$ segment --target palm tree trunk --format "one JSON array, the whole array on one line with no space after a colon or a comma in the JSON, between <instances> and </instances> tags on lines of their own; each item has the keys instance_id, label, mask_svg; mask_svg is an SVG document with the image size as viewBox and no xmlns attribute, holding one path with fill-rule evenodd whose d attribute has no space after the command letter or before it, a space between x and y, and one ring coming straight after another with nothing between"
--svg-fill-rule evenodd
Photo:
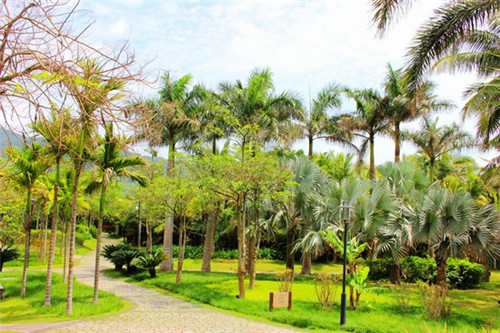
<instances>
[{"instance_id":1,"label":"palm tree trunk","mask_svg":"<svg viewBox=\"0 0 500 333\"><path fill-rule=\"evenodd\" d=\"M46 287L44 305L47 306L51 306L51 293L52 281L53 265L55 254L56 243L57 239L57 235L58 203L59 182L60 170L60 161L59 157L56 161L55 172L54 197L53 202L51 222L51 235L49 251L49 256L47 270L46 283Z\"/></svg>"},{"instance_id":2,"label":"palm tree trunk","mask_svg":"<svg viewBox=\"0 0 500 333\"><path fill-rule=\"evenodd\" d=\"M395 155L394 162L396 163L400 162L400 135L401 137L400 129L400 125L399 123L395 123L394 133L395 147Z\"/></svg>"},{"instance_id":3,"label":"palm tree trunk","mask_svg":"<svg viewBox=\"0 0 500 333\"><path fill-rule=\"evenodd\" d=\"M28 188L26 197L25 218L24 224L25 234L25 252L24 257L23 272L21 286L21 290L20 294L21 298L24 298L26 293L26 288L27 274L29 263L30 252L31 220L32 216L31 197L32 195L31 188Z\"/></svg>"},{"instance_id":4,"label":"palm tree trunk","mask_svg":"<svg viewBox=\"0 0 500 333\"><path fill-rule=\"evenodd\" d=\"M42 258L44 265L46 261L47 247L48 229L48 215L45 215L44 218L44 224L43 241Z\"/></svg>"},{"instance_id":5,"label":"palm tree trunk","mask_svg":"<svg viewBox=\"0 0 500 333\"><path fill-rule=\"evenodd\" d=\"M370 152L369 161L369 178L371 179L375 179L375 166L374 147L374 136L372 135L370 135L369 142L369 148Z\"/></svg>"},{"instance_id":6,"label":"palm tree trunk","mask_svg":"<svg viewBox=\"0 0 500 333\"><path fill-rule=\"evenodd\" d=\"M305 274L310 275L311 273L312 259L310 254L303 253L302 265L301 274Z\"/></svg>"},{"instance_id":7,"label":"palm tree trunk","mask_svg":"<svg viewBox=\"0 0 500 333\"><path fill-rule=\"evenodd\" d=\"M167 211L166 216L164 232L163 246L166 259L161 263L160 267L160 271L167 272L173 271L173 260L172 256L173 238L173 230L174 218L172 213ZM167 171L166 175L169 179L173 177L173 169L175 165L175 143L172 137L169 141L169 146L167 166Z\"/></svg>"},{"instance_id":8,"label":"palm tree trunk","mask_svg":"<svg viewBox=\"0 0 500 333\"><path fill-rule=\"evenodd\" d=\"M93 303L98 304L99 281L100 267L101 243L102 237L103 219L105 202L106 186L105 180L105 176L103 174L102 180L100 201L99 204L98 227L97 233L96 248L95 270L94 275L94 282Z\"/></svg>"},{"instance_id":9,"label":"palm tree trunk","mask_svg":"<svg viewBox=\"0 0 500 333\"><path fill-rule=\"evenodd\" d=\"M152 236L151 223L149 219L145 219L146 232L147 238L146 247L148 251L151 251L152 247Z\"/></svg>"},{"instance_id":10,"label":"palm tree trunk","mask_svg":"<svg viewBox=\"0 0 500 333\"><path fill-rule=\"evenodd\" d=\"M72 312L73 290L73 277L74 273L73 271L74 263L75 245L76 223L77 214L78 196L78 189L81 172L83 166L83 162L79 161L75 164L75 170L73 186L73 190L72 207L70 223L70 243L68 267L68 281L66 309L66 314L71 316Z\"/></svg>"},{"instance_id":11,"label":"palm tree trunk","mask_svg":"<svg viewBox=\"0 0 500 333\"><path fill-rule=\"evenodd\" d=\"M308 155L309 159L312 159L313 157L313 142L314 140L312 136L308 136Z\"/></svg>"},{"instance_id":12,"label":"palm tree trunk","mask_svg":"<svg viewBox=\"0 0 500 333\"><path fill-rule=\"evenodd\" d=\"M182 217L181 221L181 225L179 229L179 242L178 261L176 279L176 284L181 284L182 275L182 271L184 259L186 240L186 222L185 217Z\"/></svg>"},{"instance_id":13,"label":"palm tree trunk","mask_svg":"<svg viewBox=\"0 0 500 333\"><path fill-rule=\"evenodd\" d=\"M63 267L63 282L67 284L67 266L69 254L69 225L66 220L65 226L64 239L64 251L63 262L64 260Z\"/></svg>"},{"instance_id":14,"label":"palm tree trunk","mask_svg":"<svg viewBox=\"0 0 500 333\"><path fill-rule=\"evenodd\" d=\"M434 162L431 158L429 168L429 173L430 183L432 184L434 181L434 175L435 169L434 171L435 164L434 166Z\"/></svg>"},{"instance_id":15,"label":"palm tree trunk","mask_svg":"<svg viewBox=\"0 0 500 333\"><path fill-rule=\"evenodd\" d=\"M203 261L202 262L201 272L211 272L211 255L214 250L214 241L216 226L218 218L219 210L217 205L216 209L211 215L208 221L207 226L204 243Z\"/></svg>"},{"instance_id":16,"label":"palm tree trunk","mask_svg":"<svg viewBox=\"0 0 500 333\"><path fill-rule=\"evenodd\" d=\"M400 284L401 280L401 276L400 263L398 260L394 260L391 266L390 275L390 282L393 284Z\"/></svg>"},{"instance_id":17,"label":"palm tree trunk","mask_svg":"<svg viewBox=\"0 0 500 333\"><path fill-rule=\"evenodd\" d=\"M290 269L294 272L295 256L293 252L293 248L295 240L295 231L296 227L295 223L287 229L286 240L286 268Z\"/></svg>"},{"instance_id":18,"label":"palm tree trunk","mask_svg":"<svg viewBox=\"0 0 500 333\"><path fill-rule=\"evenodd\" d=\"M447 285L446 271L447 265L447 258L446 256L436 255L435 259L437 266L437 270L436 283L442 287L446 287Z\"/></svg>"},{"instance_id":19,"label":"palm tree trunk","mask_svg":"<svg viewBox=\"0 0 500 333\"><path fill-rule=\"evenodd\" d=\"M245 240L245 228L244 209L242 213L242 208L244 199L238 198L236 205L236 211L238 243L238 278L239 296L240 300L245 298L245 289L244 282L246 273L245 264L246 251Z\"/></svg>"}]
</instances>

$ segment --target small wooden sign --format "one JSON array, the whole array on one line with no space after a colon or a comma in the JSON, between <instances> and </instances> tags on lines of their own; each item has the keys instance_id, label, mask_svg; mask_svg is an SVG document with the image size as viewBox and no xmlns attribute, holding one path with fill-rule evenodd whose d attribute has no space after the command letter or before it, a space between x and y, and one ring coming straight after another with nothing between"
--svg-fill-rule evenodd
<instances>
[{"instance_id":1,"label":"small wooden sign","mask_svg":"<svg viewBox=\"0 0 500 333\"><path fill-rule=\"evenodd\" d=\"M270 292L270 301L269 310L272 312L274 308L278 308L287 307L289 311L290 309L291 311L292 301L292 292Z\"/></svg>"}]
</instances>

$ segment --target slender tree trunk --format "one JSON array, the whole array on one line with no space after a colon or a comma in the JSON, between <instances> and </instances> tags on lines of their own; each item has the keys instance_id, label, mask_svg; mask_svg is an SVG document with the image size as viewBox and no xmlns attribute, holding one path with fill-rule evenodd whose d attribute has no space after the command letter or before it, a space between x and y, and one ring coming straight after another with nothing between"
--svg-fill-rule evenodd
<instances>
[{"instance_id":1,"label":"slender tree trunk","mask_svg":"<svg viewBox=\"0 0 500 333\"><path fill-rule=\"evenodd\" d=\"M295 234L296 226L295 222L292 226L287 229L286 240L286 268L290 269L294 272L295 256L293 252L293 248L295 240Z\"/></svg>"},{"instance_id":2,"label":"slender tree trunk","mask_svg":"<svg viewBox=\"0 0 500 333\"><path fill-rule=\"evenodd\" d=\"M436 283L441 286L443 287L447 287L446 269L447 267L447 258L446 256L442 256L436 255L435 259L436 261L437 266L437 270Z\"/></svg>"},{"instance_id":3,"label":"slender tree trunk","mask_svg":"<svg viewBox=\"0 0 500 333\"><path fill-rule=\"evenodd\" d=\"M70 248L69 252L68 273L68 284L67 293L66 314L71 316L72 312L73 290L73 285L74 281L73 277L74 273L73 271L74 265L75 243L76 224L78 199L78 189L83 162L78 161L75 165L75 170L73 186L73 190L72 207L70 223Z\"/></svg>"},{"instance_id":4,"label":"slender tree trunk","mask_svg":"<svg viewBox=\"0 0 500 333\"><path fill-rule=\"evenodd\" d=\"M208 220L207 226L204 243L204 248L202 265L201 270L203 272L211 272L211 255L214 250L214 241L216 226L218 218L219 210L218 204L214 212L213 212Z\"/></svg>"},{"instance_id":5,"label":"slender tree trunk","mask_svg":"<svg viewBox=\"0 0 500 333\"><path fill-rule=\"evenodd\" d=\"M57 237L58 204L59 181L60 171L60 159L56 159L55 173L54 196L53 203L51 221L51 235L49 251L49 256L47 270L45 295L44 306L51 306L51 294L53 266Z\"/></svg>"},{"instance_id":6,"label":"slender tree trunk","mask_svg":"<svg viewBox=\"0 0 500 333\"><path fill-rule=\"evenodd\" d=\"M142 229L141 212L141 204L139 201L138 206L138 224L137 243L137 247L139 250L141 246L142 236Z\"/></svg>"},{"instance_id":7,"label":"slender tree trunk","mask_svg":"<svg viewBox=\"0 0 500 333\"><path fill-rule=\"evenodd\" d=\"M32 212L31 197L32 195L31 188L28 188L26 197L25 218L24 224L25 234L25 250L24 257L23 272L21 286L21 290L20 294L21 298L24 298L26 294L26 289L27 273L29 264L30 252L31 225Z\"/></svg>"},{"instance_id":8,"label":"slender tree trunk","mask_svg":"<svg viewBox=\"0 0 500 333\"><path fill-rule=\"evenodd\" d=\"M490 282L490 278L491 274L488 260L484 260L483 264L485 268L485 273L482 279L482 282Z\"/></svg>"},{"instance_id":9,"label":"slender tree trunk","mask_svg":"<svg viewBox=\"0 0 500 333\"><path fill-rule=\"evenodd\" d=\"M310 275L311 273L312 259L310 254L303 254L302 265L301 274L305 274Z\"/></svg>"},{"instance_id":10,"label":"slender tree trunk","mask_svg":"<svg viewBox=\"0 0 500 333\"><path fill-rule=\"evenodd\" d=\"M47 247L48 229L48 220L49 216L45 214L44 219L44 226L43 239L42 258L44 265L46 261Z\"/></svg>"},{"instance_id":11,"label":"slender tree trunk","mask_svg":"<svg viewBox=\"0 0 500 333\"><path fill-rule=\"evenodd\" d=\"M184 258L186 241L186 224L185 217L182 217L181 221L181 225L179 229L179 242L178 261L176 279L176 284L181 284L182 275L182 271Z\"/></svg>"},{"instance_id":12,"label":"slender tree trunk","mask_svg":"<svg viewBox=\"0 0 500 333\"><path fill-rule=\"evenodd\" d=\"M164 232L163 246L166 259L161 263L160 267L160 271L167 272L173 271L173 260L172 256L173 238L173 232L174 218L172 213L167 211L166 214L166 218ZM169 141L169 146L167 166L167 172L166 174L168 178L173 178L173 169L175 165L175 143L172 137Z\"/></svg>"},{"instance_id":13,"label":"slender tree trunk","mask_svg":"<svg viewBox=\"0 0 500 333\"><path fill-rule=\"evenodd\" d=\"M93 303L98 304L99 281L100 275L100 268L101 246L102 237L103 221L104 209L105 203L106 187L105 176L102 177L101 193L99 205L98 225L97 230L96 253L95 265L94 282Z\"/></svg>"},{"instance_id":14,"label":"slender tree trunk","mask_svg":"<svg viewBox=\"0 0 500 333\"><path fill-rule=\"evenodd\" d=\"M313 155L313 142L314 140L312 136L308 136L308 155L309 159L311 159L312 161Z\"/></svg>"},{"instance_id":15,"label":"slender tree trunk","mask_svg":"<svg viewBox=\"0 0 500 333\"><path fill-rule=\"evenodd\" d=\"M395 147L395 155L394 162L396 163L400 162L400 138L401 134L400 131L400 125L399 123L395 123L394 133Z\"/></svg>"},{"instance_id":16,"label":"slender tree trunk","mask_svg":"<svg viewBox=\"0 0 500 333\"><path fill-rule=\"evenodd\" d=\"M354 309L355 307L354 294L354 290L353 286L349 286L349 305L350 309Z\"/></svg>"},{"instance_id":17,"label":"slender tree trunk","mask_svg":"<svg viewBox=\"0 0 500 333\"><path fill-rule=\"evenodd\" d=\"M251 254L250 268L249 273L250 274L249 289L254 289L256 277L256 263L258 259L258 254L260 246L261 236L261 232L260 227L257 226L257 230L256 235L254 242L253 250Z\"/></svg>"},{"instance_id":18,"label":"slender tree trunk","mask_svg":"<svg viewBox=\"0 0 500 333\"><path fill-rule=\"evenodd\" d=\"M146 247L147 245L147 250L150 251L152 250L152 236L151 223L149 219L145 219L146 228L147 240Z\"/></svg>"},{"instance_id":19,"label":"slender tree trunk","mask_svg":"<svg viewBox=\"0 0 500 333\"><path fill-rule=\"evenodd\" d=\"M65 225L64 242L64 253L63 262L64 260L63 267L63 282L67 284L67 271L68 267L67 266L69 254L69 239L70 233L68 232L69 230L69 225L66 221Z\"/></svg>"},{"instance_id":20,"label":"slender tree trunk","mask_svg":"<svg viewBox=\"0 0 500 333\"><path fill-rule=\"evenodd\" d=\"M371 135L369 139L369 148L370 152L369 161L369 178L371 179L375 179L375 165L374 146L374 136Z\"/></svg>"},{"instance_id":21,"label":"slender tree trunk","mask_svg":"<svg viewBox=\"0 0 500 333\"><path fill-rule=\"evenodd\" d=\"M237 213L236 211L237 224L238 230L237 229L238 239L238 278L239 296L240 300L245 298L245 289L244 282L246 273L245 264L246 251L245 240L245 227L244 210L242 213L242 208L244 199L238 199L236 206Z\"/></svg>"},{"instance_id":22,"label":"slender tree trunk","mask_svg":"<svg viewBox=\"0 0 500 333\"><path fill-rule=\"evenodd\" d=\"M430 161L429 169L429 173L430 183L432 184L434 181L434 175L435 169L434 171L435 164L434 166L434 161L432 158Z\"/></svg>"},{"instance_id":23,"label":"slender tree trunk","mask_svg":"<svg viewBox=\"0 0 500 333\"><path fill-rule=\"evenodd\" d=\"M390 277L390 282L393 284L400 284L401 280L401 276L400 263L398 260L394 260L391 266Z\"/></svg>"}]
</instances>

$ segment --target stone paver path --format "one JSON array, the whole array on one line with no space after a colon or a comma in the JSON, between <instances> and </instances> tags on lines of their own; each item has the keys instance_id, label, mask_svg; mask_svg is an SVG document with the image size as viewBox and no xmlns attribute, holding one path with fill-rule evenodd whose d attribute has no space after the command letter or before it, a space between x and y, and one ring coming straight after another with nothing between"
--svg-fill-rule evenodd
<instances>
[{"instance_id":1,"label":"stone paver path","mask_svg":"<svg viewBox=\"0 0 500 333\"><path fill-rule=\"evenodd\" d=\"M0 325L0 329L17 329L34 332L39 331L64 333L79 332L111 332L115 333L126 332L237 332L260 332L267 333L277 332L290 333L299 331L288 328L264 323L236 316L185 301L150 289L107 277L101 274L100 285L101 289L114 294L132 303L132 307L122 312L93 318L61 323L30 325L18 325L14 328ZM93 276L95 251L81 258L75 274L78 280L93 287ZM101 260L103 269L113 267L107 261Z\"/></svg>"}]
</instances>

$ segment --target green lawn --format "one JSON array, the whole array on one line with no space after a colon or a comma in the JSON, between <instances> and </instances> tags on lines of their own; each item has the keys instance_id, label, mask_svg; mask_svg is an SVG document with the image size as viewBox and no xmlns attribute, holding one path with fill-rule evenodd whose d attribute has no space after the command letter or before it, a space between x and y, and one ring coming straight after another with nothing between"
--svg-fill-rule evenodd
<instances>
[{"instance_id":1,"label":"green lawn","mask_svg":"<svg viewBox=\"0 0 500 333\"><path fill-rule=\"evenodd\" d=\"M40 248L37 246L32 246L31 251L29 264L29 268L35 268L33 269L43 268L47 268L47 263L44 263L40 255ZM95 248L96 244L96 239L91 239L84 242L84 246L76 246L75 250L75 254L78 256L87 254ZM24 263L24 246L18 245L17 247L21 255L21 257L15 260L4 263L4 268L22 268ZM63 255L60 255L59 242L55 252L54 263L54 267L59 268L63 268ZM47 261L48 259L48 249L47 247Z\"/></svg>"},{"instance_id":2,"label":"green lawn","mask_svg":"<svg viewBox=\"0 0 500 333\"><path fill-rule=\"evenodd\" d=\"M293 308L290 312L285 309L277 309L272 312L268 311L269 291L277 291L277 284L273 274L259 274L255 290L247 290L247 298L243 300L234 297L238 293L236 275L227 273L214 273L184 272L182 285L175 285L175 273L160 273L157 278L151 279L145 271L131 277L125 277L114 271L106 271L109 275L152 288L158 288L178 294L189 299L219 308L262 319L288 324L309 330L325 330L332 331L339 330L339 302L341 287L337 290L336 303L332 311L326 312L320 309L317 302L314 284L310 278L299 276L293 287ZM453 299L453 315L446 321L435 322L426 319L419 298L416 287L412 287L411 308L406 312L401 311L391 291L387 288L375 288L378 292L363 293L361 307L358 311L348 310L345 330L359 332L445 332L444 327L447 326L448 332L481 332L484 324L500 316L500 312L497 303L499 287L498 282L499 273L495 272L493 282L486 285L487 289L468 290L464 291L456 290L450 292ZM500 322L496 321L494 327L499 330Z\"/></svg>"},{"instance_id":3,"label":"green lawn","mask_svg":"<svg viewBox=\"0 0 500 333\"><path fill-rule=\"evenodd\" d=\"M272 272L283 271L285 268L285 264L283 261L259 259L256 264L256 270L259 272ZM217 272L237 272L237 260L223 259L212 259L211 264L212 271ZM312 268L312 272L325 272L342 273L342 266L337 264L313 263ZM183 269L188 270L201 271L202 259L184 259ZM295 265L295 271L300 272L301 268L300 264ZM177 259L173 258L175 265L177 265Z\"/></svg>"},{"instance_id":4,"label":"green lawn","mask_svg":"<svg viewBox=\"0 0 500 333\"><path fill-rule=\"evenodd\" d=\"M3 300L0 300L0 323L5 324L12 324L61 321L87 317L109 313L121 310L130 305L112 294L105 292L99 292L99 302L96 306L92 303L93 293L93 288L77 282L74 285L73 313L70 317L65 314L67 287L62 281L62 276L59 274L53 274L52 307L44 307L46 273L38 271L29 271L26 292L26 298L22 299L19 297L20 291L21 271L16 270L0 273L0 282L6 290Z\"/></svg>"}]
</instances>

